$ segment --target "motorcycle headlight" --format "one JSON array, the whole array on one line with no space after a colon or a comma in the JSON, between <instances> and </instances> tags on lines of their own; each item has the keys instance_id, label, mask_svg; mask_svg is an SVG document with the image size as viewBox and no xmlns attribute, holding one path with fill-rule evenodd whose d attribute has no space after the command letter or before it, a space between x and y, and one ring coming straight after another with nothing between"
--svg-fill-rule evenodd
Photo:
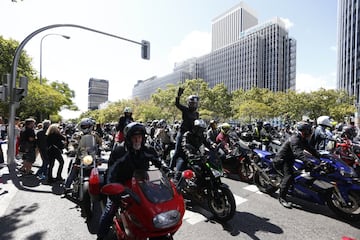
<instances>
[{"instance_id":1,"label":"motorcycle headlight","mask_svg":"<svg viewBox=\"0 0 360 240\"><path fill-rule=\"evenodd\" d=\"M93 163L93 157L91 155L87 155L82 158L82 163L87 166L88 166Z\"/></svg>"},{"instance_id":2,"label":"motorcycle headlight","mask_svg":"<svg viewBox=\"0 0 360 240\"><path fill-rule=\"evenodd\" d=\"M164 212L157 215L153 218L153 222L155 227L159 229L163 229L171 227L177 224L179 221L181 217L181 215L179 211L175 210L169 210L171 211Z\"/></svg>"},{"instance_id":3,"label":"motorcycle headlight","mask_svg":"<svg viewBox=\"0 0 360 240\"><path fill-rule=\"evenodd\" d=\"M343 168L340 169L340 173L343 177L356 178L357 176L357 175L354 169L350 167L348 171L347 169L347 171Z\"/></svg>"},{"instance_id":4,"label":"motorcycle headlight","mask_svg":"<svg viewBox=\"0 0 360 240\"><path fill-rule=\"evenodd\" d=\"M223 175L222 172L215 169L212 169L213 176L214 175L217 179L217 177L221 177Z\"/></svg>"}]
</instances>

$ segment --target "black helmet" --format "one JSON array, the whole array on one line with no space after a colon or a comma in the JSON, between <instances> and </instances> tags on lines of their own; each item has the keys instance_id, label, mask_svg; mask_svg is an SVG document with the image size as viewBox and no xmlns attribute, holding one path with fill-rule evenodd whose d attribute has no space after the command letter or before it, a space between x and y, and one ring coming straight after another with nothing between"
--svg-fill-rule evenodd
<instances>
[{"instance_id":1,"label":"black helmet","mask_svg":"<svg viewBox=\"0 0 360 240\"><path fill-rule=\"evenodd\" d=\"M307 122L298 122L297 125L297 130L301 132L306 136L310 136L312 132L312 126Z\"/></svg>"},{"instance_id":2,"label":"black helmet","mask_svg":"<svg viewBox=\"0 0 360 240\"><path fill-rule=\"evenodd\" d=\"M190 95L187 99L188 107L191 109L196 110L198 107L199 97L196 95Z\"/></svg>"},{"instance_id":3,"label":"black helmet","mask_svg":"<svg viewBox=\"0 0 360 240\"><path fill-rule=\"evenodd\" d=\"M145 141L145 136L146 130L144 125L137 122L131 122L125 126L124 131L125 142L129 148L130 146L131 148L131 137L138 134L142 135L143 139L143 141L142 145L144 145Z\"/></svg>"},{"instance_id":4,"label":"black helmet","mask_svg":"<svg viewBox=\"0 0 360 240\"><path fill-rule=\"evenodd\" d=\"M90 118L85 118L81 119L81 120L79 124L79 130L83 132L85 134L89 134L93 129L94 125L94 121Z\"/></svg>"}]
</instances>

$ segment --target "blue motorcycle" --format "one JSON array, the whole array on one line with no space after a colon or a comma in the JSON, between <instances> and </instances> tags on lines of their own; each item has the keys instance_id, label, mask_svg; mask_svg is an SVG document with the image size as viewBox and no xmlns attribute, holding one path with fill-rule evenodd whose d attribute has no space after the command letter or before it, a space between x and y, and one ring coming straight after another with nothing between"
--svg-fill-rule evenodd
<instances>
[{"instance_id":1,"label":"blue motorcycle","mask_svg":"<svg viewBox=\"0 0 360 240\"><path fill-rule=\"evenodd\" d=\"M335 214L344 219L352 221L360 221L360 182L358 177L353 168L349 166L335 155L322 150L320 160L305 152L309 160L313 163L315 167L311 169L307 169L304 163L300 160L296 160L294 166L294 183L292 187L289 191L289 195L322 205L327 205ZM253 149L253 163L255 167L254 181L259 190L267 194L275 193L279 188L281 180L283 175L273 161L275 154L271 152L265 151L258 149Z\"/></svg>"}]
</instances>

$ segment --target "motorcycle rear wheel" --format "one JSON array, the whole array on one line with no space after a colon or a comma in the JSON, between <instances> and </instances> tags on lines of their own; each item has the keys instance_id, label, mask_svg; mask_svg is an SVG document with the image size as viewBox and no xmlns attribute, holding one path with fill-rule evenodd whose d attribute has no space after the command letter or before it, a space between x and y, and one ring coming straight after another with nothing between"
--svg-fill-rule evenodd
<instances>
[{"instance_id":1,"label":"motorcycle rear wheel","mask_svg":"<svg viewBox=\"0 0 360 240\"><path fill-rule=\"evenodd\" d=\"M327 204L330 209L336 214L342 218L351 221L360 221L360 194L358 193L350 192L349 195L350 202L351 206L343 206L336 195L336 194L335 190L329 197L327 201Z\"/></svg>"},{"instance_id":2,"label":"motorcycle rear wheel","mask_svg":"<svg viewBox=\"0 0 360 240\"><path fill-rule=\"evenodd\" d=\"M254 174L255 170L252 164L247 162L245 162L241 164L238 170L238 173L241 180L242 181L249 183L253 181L254 179Z\"/></svg>"},{"instance_id":3,"label":"motorcycle rear wheel","mask_svg":"<svg viewBox=\"0 0 360 240\"><path fill-rule=\"evenodd\" d=\"M226 222L230 220L234 216L236 209L236 205L234 196L230 189L226 187L221 187L217 190L218 192L217 196L220 196L220 199L216 199L212 198L208 199L208 205L210 210L214 215L215 219L221 222Z\"/></svg>"},{"instance_id":4,"label":"motorcycle rear wheel","mask_svg":"<svg viewBox=\"0 0 360 240\"><path fill-rule=\"evenodd\" d=\"M260 191L268 194L272 194L276 192L278 188L273 186L273 185L266 180L259 171L256 171L254 175L254 180L255 184Z\"/></svg>"}]
</instances>

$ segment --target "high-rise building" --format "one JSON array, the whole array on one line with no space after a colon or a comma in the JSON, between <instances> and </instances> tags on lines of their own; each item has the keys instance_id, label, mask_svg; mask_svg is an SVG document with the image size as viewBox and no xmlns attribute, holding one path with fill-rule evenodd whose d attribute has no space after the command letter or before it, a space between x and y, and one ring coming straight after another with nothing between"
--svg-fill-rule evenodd
<instances>
[{"instance_id":1,"label":"high-rise building","mask_svg":"<svg viewBox=\"0 0 360 240\"><path fill-rule=\"evenodd\" d=\"M360 12L359 1L355 0L338 0L338 43L337 74L337 88L346 91L351 96L355 96L356 100L356 106L358 106L357 113L359 113L360 93L360 30L359 32L360 24Z\"/></svg>"},{"instance_id":2,"label":"high-rise building","mask_svg":"<svg viewBox=\"0 0 360 240\"><path fill-rule=\"evenodd\" d=\"M99 105L108 101L108 96L109 84L108 80L107 80L91 78L89 79L88 92L88 109L90 110L94 110L99 108Z\"/></svg>"},{"instance_id":3,"label":"high-rise building","mask_svg":"<svg viewBox=\"0 0 360 240\"><path fill-rule=\"evenodd\" d=\"M187 79L202 79L209 84L211 88L218 84L222 83L227 87L230 92L240 89L248 90L254 87L267 88L273 91L284 91L296 89L296 41L290 37L283 21L279 18L275 18L261 24L250 27L247 27L252 25L246 23L247 29L242 31L227 29L224 33L238 32L237 38L229 38L225 41L219 41L214 50L204 56L189 59L181 63L175 63L174 72L163 77L158 78L154 77L145 81L140 81L133 87L133 97L138 97L141 99L147 99L155 92L157 88L165 89L167 84L177 84L182 82ZM239 5L217 18L220 22L222 18L229 18L227 22L231 22L233 10L243 6ZM235 28L239 28L240 24L227 24L226 27ZM255 21L255 17L251 15L249 22ZM217 30L214 34L220 34ZM245 11L241 11L243 15Z\"/></svg>"},{"instance_id":4,"label":"high-rise building","mask_svg":"<svg viewBox=\"0 0 360 240\"><path fill-rule=\"evenodd\" d=\"M219 16L212 20L212 52L218 49L229 45L239 40L240 33L258 24L258 20L255 11L253 10L243 2L240 3Z\"/></svg>"}]
</instances>

